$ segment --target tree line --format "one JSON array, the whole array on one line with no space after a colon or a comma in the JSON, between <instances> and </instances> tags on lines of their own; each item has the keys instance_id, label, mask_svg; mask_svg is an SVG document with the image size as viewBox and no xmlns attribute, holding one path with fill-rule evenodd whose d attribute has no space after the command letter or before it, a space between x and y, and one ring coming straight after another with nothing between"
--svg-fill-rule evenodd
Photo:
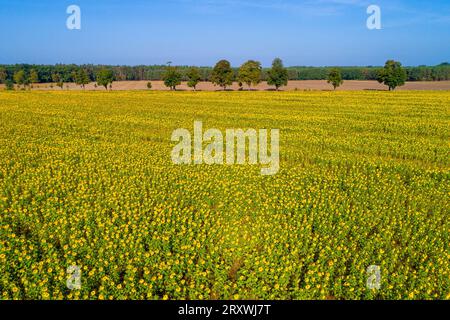
<instances>
[{"instance_id":1,"label":"tree line","mask_svg":"<svg viewBox=\"0 0 450 320\"><path fill-rule=\"evenodd\" d=\"M74 82L74 73L81 68L86 72L91 81L95 81L97 73L101 70L106 68L112 71L116 81L137 81L141 80L152 81L162 80L163 76L166 71L166 65L141 66L118 66L61 64L53 65L41 65L18 64L14 65L0 65L0 71L6 72L6 79L13 80L13 75L22 69L27 75L33 70L37 71L39 83L48 83L52 82L52 75L57 74L61 75L61 80L66 83ZM427 66L405 67L407 74L407 81L441 81L450 80L450 63L443 63L437 66ZM294 66L292 67L287 67L289 80L326 80L329 73L335 67L314 67ZM344 80L376 80L379 72L383 67L369 66L365 67L339 67ZM214 67L198 67L201 81L209 81ZM182 81L188 81L188 76L189 66L177 66L182 75ZM270 68L263 68L262 73L262 80L266 82ZM232 68L236 76L240 68Z\"/></svg>"},{"instance_id":2,"label":"tree line","mask_svg":"<svg viewBox=\"0 0 450 320\"><path fill-rule=\"evenodd\" d=\"M201 67L171 66L169 62L167 66L118 66L70 65L0 65L0 83L5 83L8 89L13 89L15 84L19 87L30 87L38 83L50 83L62 89L65 83L75 83L84 88L86 84L96 81L96 85L111 89L113 81L130 80L163 80L168 88L174 90L183 81L187 81L188 86L195 89L199 81L209 81L225 89L234 82L238 83L241 89L266 81L277 89L286 85L289 80L327 80L335 89L341 85L344 80L376 80L385 84L390 81L386 75L387 68L401 70L400 83L407 81L450 80L450 64L446 63L433 67L408 67L404 68L398 63L391 60L386 63L385 67L342 67L338 68L316 67L284 67L282 60L278 58L273 61L271 68L262 68L261 63L253 60L248 61L238 68L233 68L228 60L221 60L213 68ZM153 86L149 81L147 86L150 90ZM387 84L390 90L399 85L391 86Z\"/></svg>"}]
</instances>

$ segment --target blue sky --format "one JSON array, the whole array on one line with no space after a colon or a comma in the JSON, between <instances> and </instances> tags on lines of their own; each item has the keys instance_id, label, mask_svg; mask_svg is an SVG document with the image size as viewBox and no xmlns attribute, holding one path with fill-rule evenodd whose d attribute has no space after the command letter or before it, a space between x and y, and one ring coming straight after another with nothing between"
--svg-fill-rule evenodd
<instances>
[{"instance_id":1,"label":"blue sky","mask_svg":"<svg viewBox=\"0 0 450 320\"><path fill-rule=\"evenodd\" d=\"M249 59L257 59L267 67L274 57L281 57L287 65L329 66L334 65L382 65L387 59L394 58L406 65L435 64L450 60L450 0L413 0L251 0L128 0L0 0L0 64L23 63L53 64L62 63L127 64L164 64L169 60L178 65L211 65L223 57L238 65ZM67 7L73 3L81 8L82 30L70 30L66 29ZM367 30L367 7L371 4L379 5L382 13L382 30Z\"/></svg>"}]
</instances>

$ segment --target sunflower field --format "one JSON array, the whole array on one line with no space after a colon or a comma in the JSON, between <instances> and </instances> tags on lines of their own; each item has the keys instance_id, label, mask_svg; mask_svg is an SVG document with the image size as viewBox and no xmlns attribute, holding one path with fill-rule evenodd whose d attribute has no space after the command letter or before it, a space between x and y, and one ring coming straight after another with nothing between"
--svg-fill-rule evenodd
<instances>
[{"instance_id":1,"label":"sunflower field","mask_svg":"<svg viewBox=\"0 0 450 320\"><path fill-rule=\"evenodd\" d=\"M449 164L450 92L78 92L0 92L0 299L106 299L200 299L450 299L450 177ZM171 133L178 128L192 129L194 121L202 121L205 127L223 130L229 128L280 129L280 170L276 176L262 176L258 165L174 165L171 160ZM67 285L71 265L80 268L81 288L73 289ZM367 268L376 266L380 269L379 288L369 288Z\"/></svg>"}]
</instances>

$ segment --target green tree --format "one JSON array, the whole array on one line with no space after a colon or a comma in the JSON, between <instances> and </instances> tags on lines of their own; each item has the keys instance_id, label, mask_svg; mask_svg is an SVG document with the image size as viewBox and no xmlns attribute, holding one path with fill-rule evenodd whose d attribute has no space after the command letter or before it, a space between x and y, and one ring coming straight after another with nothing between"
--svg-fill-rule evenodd
<instances>
[{"instance_id":1,"label":"green tree","mask_svg":"<svg viewBox=\"0 0 450 320\"><path fill-rule=\"evenodd\" d=\"M86 70L82 68L81 68L75 72L74 73L73 77L76 84L81 86L84 90L86 85L90 83L90 78Z\"/></svg>"},{"instance_id":2,"label":"green tree","mask_svg":"<svg viewBox=\"0 0 450 320\"><path fill-rule=\"evenodd\" d=\"M170 90L176 90L176 86L180 85L182 77L181 73L179 73L177 68L170 66L170 65L166 67L166 70L164 74L163 73L163 78L165 86L170 88Z\"/></svg>"},{"instance_id":3,"label":"green tree","mask_svg":"<svg viewBox=\"0 0 450 320\"><path fill-rule=\"evenodd\" d=\"M187 75L188 79L188 84L187 82L188 87L193 88L195 91L197 86L201 79L199 68L193 67L189 69L186 75Z\"/></svg>"},{"instance_id":4,"label":"green tree","mask_svg":"<svg viewBox=\"0 0 450 320\"><path fill-rule=\"evenodd\" d=\"M261 63L257 61L249 60L240 67L238 74L238 80L239 82L247 84L250 90L252 84L255 85L259 84L261 81L262 70Z\"/></svg>"},{"instance_id":5,"label":"green tree","mask_svg":"<svg viewBox=\"0 0 450 320\"><path fill-rule=\"evenodd\" d=\"M327 82L333 86L334 90L343 84L344 80L343 82L341 71L339 69L335 68L333 68L329 73L328 77Z\"/></svg>"},{"instance_id":6,"label":"green tree","mask_svg":"<svg viewBox=\"0 0 450 320\"><path fill-rule=\"evenodd\" d=\"M7 76L7 72L5 68L1 67L0 68L0 83L6 83Z\"/></svg>"},{"instance_id":7,"label":"green tree","mask_svg":"<svg viewBox=\"0 0 450 320\"><path fill-rule=\"evenodd\" d=\"M15 72L13 77L14 81L19 87L19 89L22 84L24 88L25 88L28 83L28 79L24 70L20 70L16 72Z\"/></svg>"},{"instance_id":8,"label":"green tree","mask_svg":"<svg viewBox=\"0 0 450 320\"><path fill-rule=\"evenodd\" d=\"M104 68L97 73L96 80L98 85L101 86L105 87L106 91L107 90L109 85L111 89L112 88L112 84L114 80L114 75L112 71L108 69Z\"/></svg>"},{"instance_id":9,"label":"green tree","mask_svg":"<svg viewBox=\"0 0 450 320\"><path fill-rule=\"evenodd\" d=\"M85 85L88 85L91 81L91 79L87 71L83 69L81 74L82 86L83 84L83 89L85 89Z\"/></svg>"},{"instance_id":10,"label":"green tree","mask_svg":"<svg viewBox=\"0 0 450 320\"><path fill-rule=\"evenodd\" d=\"M39 81L39 76L38 72L34 69L33 68L30 72L30 74L29 79L31 84L34 84L39 83L40 79Z\"/></svg>"},{"instance_id":11,"label":"green tree","mask_svg":"<svg viewBox=\"0 0 450 320\"><path fill-rule=\"evenodd\" d=\"M59 82L61 78L59 74L55 73L53 73L52 76L52 82L55 83Z\"/></svg>"},{"instance_id":12,"label":"green tree","mask_svg":"<svg viewBox=\"0 0 450 320\"><path fill-rule=\"evenodd\" d=\"M14 90L14 82L11 80L9 79L5 81L5 90Z\"/></svg>"},{"instance_id":13,"label":"green tree","mask_svg":"<svg viewBox=\"0 0 450 320\"><path fill-rule=\"evenodd\" d=\"M211 82L215 85L217 85L221 87L225 90L226 90L227 86L232 85L234 76L234 74L229 61L225 60L220 60L215 66L212 72L211 78Z\"/></svg>"},{"instance_id":14,"label":"green tree","mask_svg":"<svg viewBox=\"0 0 450 320\"><path fill-rule=\"evenodd\" d=\"M282 60L278 58L277 58L273 60L272 67L268 72L268 79L267 83L276 87L277 92L281 86L286 86L288 83L289 76L288 71L284 66Z\"/></svg>"},{"instance_id":15,"label":"green tree","mask_svg":"<svg viewBox=\"0 0 450 320\"><path fill-rule=\"evenodd\" d=\"M383 84L389 87L389 91L394 90L399 86L403 86L406 82L407 76L406 70L403 68L401 63L393 60L388 60L385 65L383 69L379 71L378 78L378 82Z\"/></svg>"},{"instance_id":16,"label":"green tree","mask_svg":"<svg viewBox=\"0 0 450 320\"><path fill-rule=\"evenodd\" d=\"M60 74L58 73L53 73L52 76L52 82L56 84L56 85L62 89L63 89L64 83Z\"/></svg>"}]
</instances>

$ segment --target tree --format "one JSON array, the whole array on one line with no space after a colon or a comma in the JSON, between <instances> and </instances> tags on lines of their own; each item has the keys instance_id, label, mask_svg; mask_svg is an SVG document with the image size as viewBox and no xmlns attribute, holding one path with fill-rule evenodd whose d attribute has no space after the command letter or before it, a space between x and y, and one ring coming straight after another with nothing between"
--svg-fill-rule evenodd
<instances>
[{"instance_id":1,"label":"tree","mask_svg":"<svg viewBox=\"0 0 450 320\"><path fill-rule=\"evenodd\" d=\"M255 85L259 84L261 81L262 70L261 63L256 61L250 60L249 60L240 67L238 74L238 80L239 82L247 84L250 90L252 84Z\"/></svg>"},{"instance_id":2,"label":"tree","mask_svg":"<svg viewBox=\"0 0 450 320\"><path fill-rule=\"evenodd\" d=\"M181 83L182 75L179 73L177 68L172 66L168 65L164 74L163 77L164 82L165 86L170 88L170 90L176 90L176 86L180 85Z\"/></svg>"},{"instance_id":3,"label":"tree","mask_svg":"<svg viewBox=\"0 0 450 320\"><path fill-rule=\"evenodd\" d=\"M333 86L334 90L343 84L344 80L343 82L341 71L339 69L335 68L329 72L329 73L327 82Z\"/></svg>"},{"instance_id":4,"label":"tree","mask_svg":"<svg viewBox=\"0 0 450 320\"><path fill-rule=\"evenodd\" d=\"M226 60L220 60L215 66L212 72L211 78L211 82L215 85L217 85L221 87L225 90L226 90L227 86L232 85L233 82L234 74L230 64L231 63Z\"/></svg>"},{"instance_id":5,"label":"tree","mask_svg":"<svg viewBox=\"0 0 450 320\"><path fill-rule=\"evenodd\" d=\"M193 67L189 69L186 75L187 75L188 79L188 84L187 82L188 87L193 88L195 91L197 86L201 79L200 73L198 68L194 67Z\"/></svg>"},{"instance_id":6,"label":"tree","mask_svg":"<svg viewBox=\"0 0 450 320\"><path fill-rule=\"evenodd\" d=\"M287 86L289 77L288 70L284 68L282 60L278 58L277 58L273 60L272 67L268 72L268 79L267 83L270 85L275 85L277 92L281 86Z\"/></svg>"},{"instance_id":7,"label":"tree","mask_svg":"<svg viewBox=\"0 0 450 320\"><path fill-rule=\"evenodd\" d=\"M0 68L0 83L6 83L7 76L7 72L5 68L1 67Z\"/></svg>"},{"instance_id":8,"label":"tree","mask_svg":"<svg viewBox=\"0 0 450 320\"><path fill-rule=\"evenodd\" d=\"M9 79L5 81L5 90L14 90L14 82L11 80Z\"/></svg>"},{"instance_id":9,"label":"tree","mask_svg":"<svg viewBox=\"0 0 450 320\"><path fill-rule=\"evenodd\" d=\"M24 89L28 83L28 79L24 70L20 70L16 72L13 77L14 81L19 87L22 85L24 86Z\"/></svg>"},{"instance_id":10,"label":"tree","mask_svg":"<svg viewBox=\"0 0 450 320\"><path fill-rule=\"evenodd\" d=\"M84 90L86 85L90 83L90 78L86 70L81 68L80 69L75 72L74 71L73 77L76 84L81 86Z\"/></svg>"},{"instance_id":11,"label":"tree","mask_svg":"<svg viewBox=\"0 0 450 320\"><path fill-rule=\"evenodd\" d=\"M402 86L406 83L407 75L406 70L402 67L401 63L393 60L388 60L385 65L383 69L379 71L378 78L378 82L383 84L389 87L389 91L394 90L397 86Z\"/></svg>"},{"instance_id":12,"label":"tree","mask_svg":"<svg viewBox=\"0 0 450 320\"><path fill-rule=\"evenodd\" d=\"M98 85L101 86L105 87L106 91L107 90L109 85L112 89L112 84L114 80L114 76L112 71L108 69L104 68L97 73L96 80Z\"/></svg>"},{"instance_id":13,"label":"tree","mask_svg":"<svg viewBox=\"0 0 450 320\"><path fill-rule=\"evenodd\" d=\"M55 83L59 82L61 78L59 74L55 73L53 73L52 76L52 82Z\"/></svg>"},{"instance_id":14,"label":"tree","mask_svg":"<svg viewBox=\"0 0 450 320\"><path fill-rule=\"evenodd\" d=\"M52 76L52 82L56 84L56 85L62 89L63 89L64 83L62 80L61 75L58 73L53 73Z\"/></svg>"},{"instance_id":15,"label":"tree","mask_svg":"<svg viewBox=\"0 0 450 320\"><path fill-rule=\"evenodd\" d=\"M38 72L34 69L33 68L30 72L29 80L31 84L34 84L39 83L39 77Z\"/></svg>"},{"instance_id":16,"label":"tree","mask_svg":"<svg viewBox=\"0 0 450 320\"><path fill-rule=\"evenodd\" d=\"M149 90L152 89L152 83L151 82L147 82L147 87Z\"/></svg>"}]
</instances>

